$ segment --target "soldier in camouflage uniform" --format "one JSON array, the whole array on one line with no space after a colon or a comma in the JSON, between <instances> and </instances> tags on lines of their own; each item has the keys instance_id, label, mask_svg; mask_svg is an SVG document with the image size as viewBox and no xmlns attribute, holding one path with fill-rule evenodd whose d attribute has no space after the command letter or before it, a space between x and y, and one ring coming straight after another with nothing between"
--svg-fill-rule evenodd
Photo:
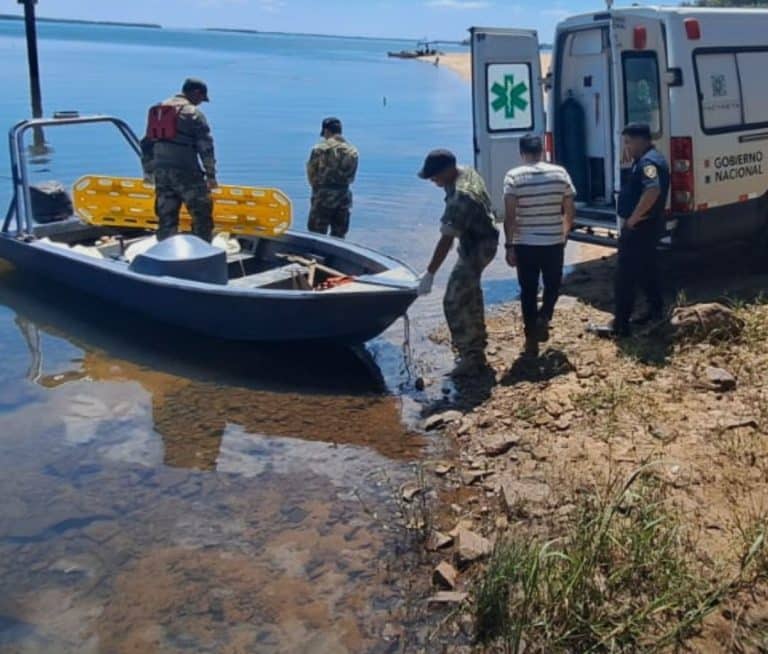
<instances>
[{"instance_id":1,"label":"soldier in camouflage uniform","mask_svg":"<svg viewBox=\"0 0 768 654\"><path fill-rule=\"evenodd\" d=\"M355 178L358 165L358 150L342 137L342 124L338 118L327 118L323 121L321 135L324 139L313 148L307 165L307 176L312 190L311 207L308 222L309 231L326 234L329 228L332 236L344 238L349 229L350 211L352 204L352 194L349 188Z\"/></svg>"},{"instance_id":2,"label":"soldier in camouflage uniform","mask_svg":"<svg viewBox=\"0 0 768 654\"><path fill-rule=\"evenodd\" d=\"M146 136L142 141L142 163L146 180L154 183L156 196L155 210L158 221L157 239L161 240L178 233L180 206L185 205L193 220L193 234L207 241L211 241L213 232L213 207L210 191L217 187L214 145L207 119L199 108L200 103L208 101L207 85L201 80L187 78L180 93L161 104L178 108L176 137L171 140L152 140Z\"/></svg>"},{"instance_id":3,"label":"soldier in camouflage uniform","mask_svg":"<svg viewBox=\"0 0 768 654\"><path fill-rule=\"evenodd\" d=\"M422 277L419 289L420 296L430 293L434 277L452 247L455 238L459 239L458 259L449 278L443 302L445 315L450 331L453 345L459 356L459 362L452 375L459 377L479 373L486 369L485 349L487 342L481 276L483 271L493 259L497 251L499 234L495 227L490 198L483 180L475 170L469 167L457 167L455 155L446 150L435 150L428 155L419 176L432 181L446 192L444 213L441 222L441 236L426 272Z\"/></svg>"}]
</instances>

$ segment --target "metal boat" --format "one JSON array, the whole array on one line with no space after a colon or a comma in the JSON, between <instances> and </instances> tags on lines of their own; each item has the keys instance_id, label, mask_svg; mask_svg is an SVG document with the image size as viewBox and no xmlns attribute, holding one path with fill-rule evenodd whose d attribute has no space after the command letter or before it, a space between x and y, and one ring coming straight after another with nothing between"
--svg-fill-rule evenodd
<instances>
[{"instance_id":1,"label":"metal boat","mask_svg":"<svg viewBox=\"0 0 768 654\"><path fill-rule=\"evenodd\" d=\"M237 235L234 240L236 252L221 250L191 235L178 235L158 243L130 261L127 254L132 245L152 235L143 229L87 224L74 215L44 225L35 220L25 136L33 130L63 129L69 126L110 124L118 130L137 157L141 152L138 138L124 120L109 116L83 116L67 114L50 118L26 120L14 125L9 134L13 195L0 232L0 256L25 273L49 277L79 291L103 299L132 312L218 338L269 343L310 341L358 344L376 337L402 316L417 297L418 277L408 265L368 248L331 237L288 231L279 235Z\"/></svg>"}]
</instances>

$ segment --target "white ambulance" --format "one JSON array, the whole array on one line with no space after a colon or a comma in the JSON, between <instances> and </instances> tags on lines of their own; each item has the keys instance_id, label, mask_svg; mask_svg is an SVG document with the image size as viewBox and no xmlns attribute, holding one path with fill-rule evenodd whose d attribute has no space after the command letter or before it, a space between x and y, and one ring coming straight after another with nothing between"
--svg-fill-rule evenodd
<instances>
[{"instance_id":1,"label":"white ambulance","mask_svg":"<svg viewBox=\"0 0 768 654\"><path fill-rule=\"evenodd\" d=\"M672 173L666 241L674 247L693 248L730 240L765 238L768 213L768 10L634 7L608 10L566 19L557 26L549 75L543 75L537 33L518 29L472 28L473 98L476 166L488 184L497 211L503 211L503 177L508 169L519 163L518 138L530 132L545 136L550 156L569 170L577 188L576 240L613 245L617 229L615 201L627 163L623 153L621 131L626 122L649 122L657 147L667 157Z\"/></svg>"}]
</instances>

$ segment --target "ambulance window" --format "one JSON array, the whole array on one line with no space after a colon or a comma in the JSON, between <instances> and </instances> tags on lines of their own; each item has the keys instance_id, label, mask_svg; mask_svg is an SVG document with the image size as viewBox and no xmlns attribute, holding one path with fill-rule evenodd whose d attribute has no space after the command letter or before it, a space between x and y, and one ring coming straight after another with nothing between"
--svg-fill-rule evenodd
<instances>
[{"instance_id":1,"label":"ambulance window","mask_svg":"<svg viewBox=\"0 0 768 654\"><path fill-rule=\"evenodd\" d=\"M734 128L738 129L743 123L741 87L739 77L736 54L732 52L701 54L696 56L702 119L704 130L713 130Z\"/></svg>"},{"instance_id":2,"label":"ambulance window","mask_svg":"<svg viewBox=\"0 0 768 654\"><path fill-rule=\"evenodd\" d=\"M650 126L655 138L662 134L660 96L660 85L657 55L652 52L637 53L631 52L623 54L625 118L627 123L637 122L646 123Z\"/></svg>"},{"instance_id":3,"label":"ambulance window","mask_svg":"<svg viewBox=\"0 0 768 654\"><path fill-rule=\"evenodd\" d=\"M738 66L741 81L743 112L744 110L744 122L748 125L754 125L768 122L768 87L765 83L765 77L768 70L768 50L750 52L742 52L737 55Z\"/></svg>"},{"instance_id":4,"label":"ambulance window","mask_svg":"<svg viewBox=\"0 0 768 654\"><path fill-rule=\"evenodd\" d=\"M594 29L590 30L577 32L572 35L570 52L571 56L592 56L602 54L604 47L604 39L602 29Z\"/></svg>"}]
</instances>

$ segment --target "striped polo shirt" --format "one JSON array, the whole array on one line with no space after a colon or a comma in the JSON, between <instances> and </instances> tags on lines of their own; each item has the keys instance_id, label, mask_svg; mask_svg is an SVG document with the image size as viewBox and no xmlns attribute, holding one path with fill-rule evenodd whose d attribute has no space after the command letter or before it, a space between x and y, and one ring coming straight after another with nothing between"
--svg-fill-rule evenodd
<instances>
[{"instance_id":1,"label":"striped polo shirt","mask_svg":"<svg viewBox=\"0 0 768 654\"><path fill-rule=\"evenodd\" d=\"M522 245L549 246L564 243L562 206L564 198L575 196L575 188L566 170L563 167L543 162L518 166L508 172L504 181L504 193L517 199L516 219L517 230L512 243Z\"/></svg>"}]
</instances>

